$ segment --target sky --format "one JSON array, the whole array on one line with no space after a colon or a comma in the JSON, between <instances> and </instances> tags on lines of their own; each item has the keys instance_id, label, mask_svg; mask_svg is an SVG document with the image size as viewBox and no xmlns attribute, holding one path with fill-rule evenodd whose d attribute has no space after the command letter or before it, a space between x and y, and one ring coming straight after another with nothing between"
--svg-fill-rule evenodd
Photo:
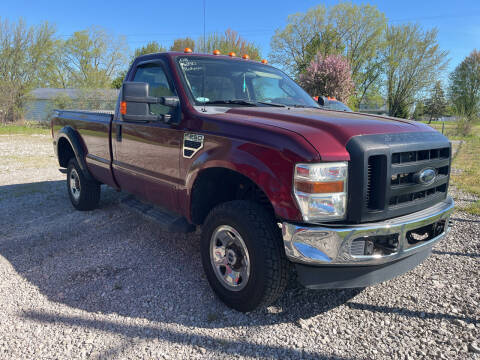
<instances>
[{"instance_id":1,"label":"sky","mask_svg":"<svg viewBox=\"0 0 480 360\"><path fill-rule=\"evenodd\" d=\"M157 1L130 0L102 1L82 0L78 1L52 0L46 1L2 0L0 4L0 17L13 21L23 18L29 26L46 21L55 24L59 35L66 40L73 32L93 26L101 26L113 34L124 35L132 50L145 44L149 41L155 40L168 48L175 38L189 36L197 40L203 33L203 0ZM440 48L449 51L450 60L448 70L452 71L474 48L480 49L480 0L435 1L419 0L396 0L392 1L368 1L370 5L375 5L383 12L390 23L397 24L416 21L426 29L437 27L439 31L438 37ZM338 1L290 0L250 0L234 1L206 0L206 32L222 32L228 28L238 31L241 36L256 43L260 48L263 56L267 58L270 51L270 40L276 29L284 27L288 15L298 12L304 12L317 4L334 5ZM352 1L356 3L367 3L364 1Z\"/></svg>"}]
</instances>

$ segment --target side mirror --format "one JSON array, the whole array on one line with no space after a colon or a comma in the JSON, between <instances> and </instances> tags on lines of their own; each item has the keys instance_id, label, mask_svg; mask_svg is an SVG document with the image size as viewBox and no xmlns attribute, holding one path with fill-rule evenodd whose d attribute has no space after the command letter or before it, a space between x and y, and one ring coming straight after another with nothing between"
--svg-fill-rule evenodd
<instances>
[{"instance_id":1,"label":"side mirror","mask_svg":"<svg viewBox=\"0 0 480 360\"><path fill-rule=\"evenodd\" d=\"M124 82L122 89L122 100L121 113L124 121L139 121L143 122L152 121L157 121L162 120L170 123L172 116L167 114L163 115L151 115L149 105L152 104L159 104L174 108L178 107L180 103L179 98L175 96L157 97L148 96L149 90L149 84L142 82Z\"/></svg>"},{"instance_id":2,"label":"side mirror","mask_svg":"<svg viewBox=\"0 0 480 360\"><path fill-rule=\"evenodd\" d=\"M319 105L321 106L325 106L326 101L324 100L326 100L324 96L320 96L316 97L318 99L316 99Z\"/></svg>"}]
</instances>

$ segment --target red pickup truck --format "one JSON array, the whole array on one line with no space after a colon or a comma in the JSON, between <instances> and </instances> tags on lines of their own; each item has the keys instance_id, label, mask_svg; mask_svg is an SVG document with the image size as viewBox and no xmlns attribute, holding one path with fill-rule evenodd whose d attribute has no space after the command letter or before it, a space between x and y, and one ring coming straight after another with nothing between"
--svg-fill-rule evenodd
<instances>
[{"instance_id":1,"label":"red pickup truck","mask_svg":"<svg viewBox=\"0 0 480 360\"><path fill-rule=\"evenodd\" d=\"M446 235L454 202L447 194L451 159L451 145L447 138L423 124L395 118L323 109L301 88L282 72L267 64L231 56L171 52L138 56L127 73L114 113L67 110L57 110L52 120L53 142L60 166L67 169L67 190L73 206L80 210L92 210L99 204L101 184L121 190L158 207L162 224L172 231L192 231L201 228L201 258L208 281L219 298L229 306L240 311L249 311L273 302L284 292L290 272L305 286L312 289L363 287L393 278L417 266L430 254L433 245Z\"/></svg>"}]
</instances>

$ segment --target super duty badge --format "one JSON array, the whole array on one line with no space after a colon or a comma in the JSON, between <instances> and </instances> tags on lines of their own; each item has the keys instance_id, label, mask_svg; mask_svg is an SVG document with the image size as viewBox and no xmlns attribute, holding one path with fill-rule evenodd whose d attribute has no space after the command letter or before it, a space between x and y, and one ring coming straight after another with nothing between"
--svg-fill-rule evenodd
<instances>
[{"instance_id":1,"label":"super duty badge","mask_svg":"<svg viewBox=\"0 0 480 360\"><path fill-rule=\"evenodd\" d=\"M189 133L185 133L184 135L183 148L183 157L188 158L192 158L203 146L204 140L204 136L200 134Z\"/></svg>"}]
</instances>

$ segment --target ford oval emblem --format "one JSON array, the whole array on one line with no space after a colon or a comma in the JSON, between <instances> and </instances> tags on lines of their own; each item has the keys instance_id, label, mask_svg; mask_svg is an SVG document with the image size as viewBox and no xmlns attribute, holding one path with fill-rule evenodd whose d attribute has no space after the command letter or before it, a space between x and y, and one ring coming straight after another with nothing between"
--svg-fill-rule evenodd
<instances>
[{"instance_id":1,"label":"ford oval emblem","mask_svg":"<svg viewBox=\"0 0 480 360\"><path fill-rule=\"evenodd\" d=\"M415 177L417 181L417 183L424 185L428 185L434 182L436 177L436 170L431 168L426 168L428 169L424 169L417 173Z\"/></svg>"}]
</instances>

